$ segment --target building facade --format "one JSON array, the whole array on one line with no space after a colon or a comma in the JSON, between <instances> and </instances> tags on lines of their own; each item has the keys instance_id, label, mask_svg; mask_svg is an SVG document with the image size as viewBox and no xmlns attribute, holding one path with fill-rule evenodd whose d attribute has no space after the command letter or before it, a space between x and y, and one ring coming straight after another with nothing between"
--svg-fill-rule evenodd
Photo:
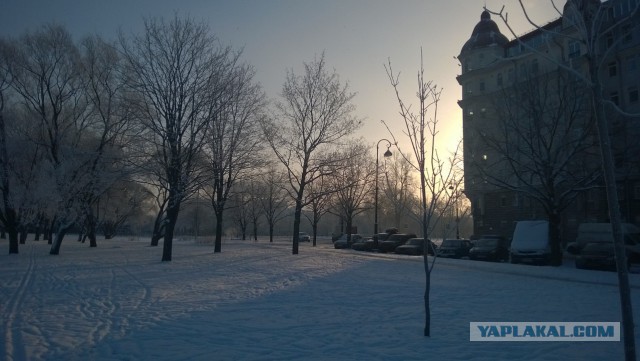
<instances>
[{"instance_id":1,"label":"building facade","mask_svg":"<svg viewBox=\"0 0 640 361\"><path fill-rule=\"evenodd\" d=\"M475 236L495 234L511 237L516 221L524 220L557 218L563 242L573 241L580 222L608 222L607 200L603 185L598 139L589 87L580 75L588 72L593 53L597 52L600 62L598 71L604 97L608 102L606 115L613 150L621 212L625 222L640 224L640 117L639 87L640 82L640 0L568 0L563 10L563 16L513 40L507 39L489 13L484 11L458 56L462 70L457 79L462 88L462 98L459 102L463 115L465 193L471 202ZM607 30L591 48L576 25L579 16L598 16Z\"/></svg>"}]
</instances>

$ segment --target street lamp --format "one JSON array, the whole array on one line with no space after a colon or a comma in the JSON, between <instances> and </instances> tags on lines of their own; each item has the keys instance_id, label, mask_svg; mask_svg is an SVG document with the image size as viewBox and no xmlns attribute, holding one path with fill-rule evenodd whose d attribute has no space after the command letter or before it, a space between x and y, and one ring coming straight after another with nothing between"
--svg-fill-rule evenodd
<instances>
[{"instance_id":1,"label":"street lamp","mask_svg":"<svg viewBox=\"0 0 640 361\"><path fill-rule=\"evenodd\" d=\"M392 152L390 150L392 143L387 139L383 139L385 138L379 140L376 146L376 160L375 183L375 187L374 210L374 232L375 242L377 245L378 223L378 181L379 175L378 177L379 163L379 146L380 142L385 141L388 143L387 149L383 156L386 158L392 156Z\"/></svg>"}]
</instances>

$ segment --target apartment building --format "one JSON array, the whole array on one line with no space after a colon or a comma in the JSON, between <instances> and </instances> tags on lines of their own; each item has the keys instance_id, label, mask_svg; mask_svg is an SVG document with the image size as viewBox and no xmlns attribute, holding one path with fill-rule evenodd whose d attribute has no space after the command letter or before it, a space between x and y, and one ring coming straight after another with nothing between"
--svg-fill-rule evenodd
<instances>
[{"instance_id":1,"label":"apartment building","mask_svg":"<svg viewBox=\"0 0 640 361\"><path fill-rule=\"evenodd\" d=\"M459 102L463 115L465 193L471 202L475 236L496 233L510 238L517 220L558 218L563 241L572 241L579 223L608 221L607 199L603 188L600 153L590 88L580 74L589 74L589 59L600 58L598 73L604 99L608 100L605 111L614 156L620 209L625 222L640 224L640 117L634 116L640 113L640 21L639 0L568 0L560 17L516 38L509 39L488 11L484 11L458 56L462 71L457 79L462 88L462 98ZM580 16L599 17L603 30L591 48L576 25Z\"/></svg>"}]
</instances>

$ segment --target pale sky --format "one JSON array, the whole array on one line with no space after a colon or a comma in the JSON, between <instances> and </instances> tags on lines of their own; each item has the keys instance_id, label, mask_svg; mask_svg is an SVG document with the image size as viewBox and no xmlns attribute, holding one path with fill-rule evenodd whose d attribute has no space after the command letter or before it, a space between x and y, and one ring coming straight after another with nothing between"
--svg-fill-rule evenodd
<instances>
[{"instance_id":1,"label":"pale sky","mask_svg":"<svg viewBox=\"0 0 640 361\"><path fill-rule=\"evenodd\" d=\"M177 12L208 23L212 32L226 45L244 49L243 60L256 68L258 80L271 100L278 98L288 68L300 75L303 62L308 62L324 51L328 66L335 69L343 81L349 81L351 90L357 93L355 100L357 116L363 119L365 124L359 133L370 145L382 138L389 138L389 134L381 123L381 118L390 124L397 138L406 139L401 133L403 123L398 114L398 105L383 66L390 57L395 72L401 72L401 88L405 102L415 104L421 47L424 55L425 79L434 81L443 90L440 106L440 148L452 148L462 136L461 111L457 104L462 94L455 77L461 73L456 57L478 22L484 6L497 11L504 5L517 32L524 33L534 28L524 21L517 0L178 0L0 0L0 37L16 37L51 21L64 25L77 39L95 32L108 39L115 39L119 28L127 34L141 31L144 17L162 17L169 19ZM534 20L544 24L558 17L549 0L524 0ZM511 36L499 19L492 17L509 40ZM555 0L560 9L565 0ZM408 147L401 144L402 150L406 152Z\"/></svg>"}]
</instances>

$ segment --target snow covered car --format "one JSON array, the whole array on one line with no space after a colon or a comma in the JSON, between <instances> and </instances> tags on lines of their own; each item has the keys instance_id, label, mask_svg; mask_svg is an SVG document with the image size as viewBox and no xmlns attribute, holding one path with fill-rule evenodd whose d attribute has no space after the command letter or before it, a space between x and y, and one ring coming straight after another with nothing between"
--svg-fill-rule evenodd
<instances>
[{"instance_id":1,"label":"snow covered car","mask_svg":"<svg viewBox=\"0 0 640 361\"><path fill-rule=\"evenodd\" d=\"M397 254L416 255L424 255L424 247L425 245L424 238L413 238L408 240L405 244L396 247L394 252ZM436 246L429 240L427 241L431 244L428 247L428 254L432 255L434 254L434 250Z\"/></svg>"},{"instance_id":2,"label":"snow covered car","mask_svg":"<svg viewBox=\"0 0 640 361\"><path fill-rule=\"evenodd\" d=\"M351 248L351 245L355 242L359 241L363 237L361 235L357 234L351 234L351 238L352 239L348 240L348 235L344 233L341 237L334 242L334 248L337 249L346 249Z\"/></svg>"},{"instance_id":3,"label":"snow covered car","mask_svg":"<svg viewBox=\"0 0 640 361\"><path fill-rule=\"evenodd\" d=\"M310 242L311 240L310 236L305 232L299 232L298 239L301 242Z\"/></svg>"}]
</instances>

